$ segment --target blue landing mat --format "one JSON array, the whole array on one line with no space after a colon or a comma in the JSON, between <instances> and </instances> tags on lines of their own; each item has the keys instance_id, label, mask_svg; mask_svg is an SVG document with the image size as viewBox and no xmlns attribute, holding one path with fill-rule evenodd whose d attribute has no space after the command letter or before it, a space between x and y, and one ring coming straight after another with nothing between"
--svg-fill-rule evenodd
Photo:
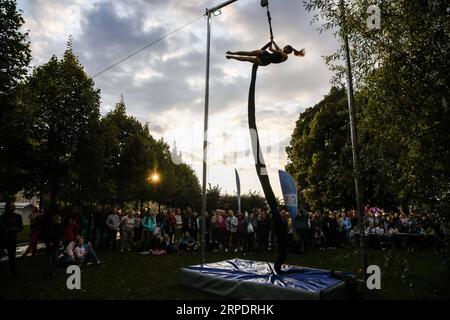
<instances>
[{"instance_id":1,"label":"blue landing mat","mask_svg":"<svg viewBox=\"0 0 450 320\"><path fill-rule=\"evenodd\" d=\"M342 294L345 289L345 282L342 277L353 277L350 272L343 273L339 272L337 276L329 270L316 269L303 267L283 266L283 271L295 273L276 275L273 268L273 263L239 259L232 259L219 262L205 264L186 267L182 269L181 282L188 286L227 297L239 299L321 299Z\"/></svg>"}]
</instances>

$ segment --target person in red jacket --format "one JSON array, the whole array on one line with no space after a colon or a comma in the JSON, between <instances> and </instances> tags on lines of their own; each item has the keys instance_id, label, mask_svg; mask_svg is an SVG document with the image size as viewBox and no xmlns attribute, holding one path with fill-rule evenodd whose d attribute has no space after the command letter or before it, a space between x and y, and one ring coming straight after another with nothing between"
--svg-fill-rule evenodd
<instances>
[{"instance_id":1,"label":"person in red jacket","mask_svg":"<svg viewBox=\"0 0 450 320\"><path fill-rule=\"evenodd\" d=\"M172 209L168 209L168 210L165 216L165 220L164 224L166 229L165 231L171 240L173 239L173 236L175 232L176 218L174 214Z\"/></svg>"},{"instance_id":2,"label":"person in red jacket","mask_svg":"<svg viewBox=\"0 0 450 320\"><path fill-rule=\"evenodd\" d=\"M30 220L31 234L30 240L28 246L26 250L23 254L22 257L23 257L27 256L31 251L31 255L34 256L37 254L37 243L41 234L44 218L42 213L39 213L39 208L35 207L29 217Z\"/></svg>"}]
</instances>

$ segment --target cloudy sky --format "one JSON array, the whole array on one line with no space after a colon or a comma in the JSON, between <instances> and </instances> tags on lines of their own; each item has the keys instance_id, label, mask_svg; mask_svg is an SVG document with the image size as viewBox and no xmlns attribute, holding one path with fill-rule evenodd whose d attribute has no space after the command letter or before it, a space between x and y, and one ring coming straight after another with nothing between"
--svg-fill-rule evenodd
<instances>
[{"instance_id":1,"label":"cloudy sky","mask_svg":"<svg viewBox=\"0 0 450 320\"><path fill-rule=\"evenodd\" d=\"M155 138L163 137L172 147L176 142L177 149L182 152L183 161L192 165L201 181L201 174L206 46L206 18L202 17L195 22L95 78L95 86L101 90L102 115L110 111L123 93L128 113L144 123L148 122ZM219 4L222 0L61 0L18 0L18 5L25 15L25 28L29 30L33 57L32 65L37 66L48 61L53 54L62 57L69 35L73 35L73 47L88 75L93 76L122 58L201 15L207 8ZM260 0L240 0L221 10L222 14L212 19L209 138L208 183L220 185L225 192L235 193L234 167L239 170L242 191L261 190L254 167L247 121L247 101L252 64L225 59L226 50L255 50L269 41L269 30L265 8L260 7ZM257 121L265 159L275 193L282 196L276 170L284 168L287 161L285 150L300 112L318 102L329 91L331 74L321 57L335 51L338 43L332 34L318 34L317 25L310 25L312 14L306 13L301 0L272 0L270 4L275 41L281 46L287 44L306 49L306 56L300 59L292 55L286 63L259 68L256 96Z\"/></svg>"}]
</instances>

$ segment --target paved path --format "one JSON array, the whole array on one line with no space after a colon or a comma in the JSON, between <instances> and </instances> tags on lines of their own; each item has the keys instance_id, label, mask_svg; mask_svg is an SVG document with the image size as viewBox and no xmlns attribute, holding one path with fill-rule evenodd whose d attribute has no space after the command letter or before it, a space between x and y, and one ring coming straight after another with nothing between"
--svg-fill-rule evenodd
<instances>
[{"instance_id":1,"label":"paved path","mask_svg":"<svg viewBox=\"0 0 450 320\"><path fill-rule=\"evenodd\" d=\"M16 257L20 257L26 250L26 249L28 246L28 244L18 244L16 248ZM38 242L37 247L38 250L44 248L45 248L45 244L40 242ZM8 259L6 249L5 251L5 255L7 256L3 256L0 260L1 261L7 261Z\"/></svg>"}]
</instances>

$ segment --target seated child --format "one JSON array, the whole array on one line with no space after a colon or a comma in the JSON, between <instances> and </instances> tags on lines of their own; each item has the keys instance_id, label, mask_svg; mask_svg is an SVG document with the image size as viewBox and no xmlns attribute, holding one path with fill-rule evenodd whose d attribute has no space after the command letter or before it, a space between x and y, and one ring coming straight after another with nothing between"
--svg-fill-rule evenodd
<instances>
[{"instance_id":1,"label":"seated child","mask_svg":"<svg viewBox=\"0 0 450 320\"><path fill-rule=\"evenodd\" d=\"M194 239L190 237L190 236L189 232L185 232L181 238L180 238L177 249L180 251L188 251L195 250L196 246L196 243Z\"/></svg>"},{"instance_id":2,"label":"seated child","mask_svg":"<svg viewBox=\"0 0 450 320\"><path fill-rule=\"evenodd\" d=\"M168 253L175 253L177 252L177 248L176 247L172 242L169 235L167 234L165 234L163 239L163 243L162 245L164 250Z\"/></svg>"},{"instance_id":3,"label":"seated child","mask_svg":"<svg viewBox=\"0 0 450 320\"><path fill-rule=\"evenodd\" d=\"M70 265L75 263L74 248L75 250L76 245L75 241L70 241L69 243L64 250L63 261L65 265Z\"/></svg>"},{"instance_id":4,"label":"seated child","mask_svg":"<svg viewBox=\"0 0 450 320\"><path fill-rule=\"evenodd\" d=\"M92 244L89 242L85 244L83 239L81 236L77 236L76 243L76 245L73 251L76 263L82 265L80 264L85 264L89 262L89 260L94 260L99 266L101 263L93 249Z\"/></svg>"}]
</instances>

